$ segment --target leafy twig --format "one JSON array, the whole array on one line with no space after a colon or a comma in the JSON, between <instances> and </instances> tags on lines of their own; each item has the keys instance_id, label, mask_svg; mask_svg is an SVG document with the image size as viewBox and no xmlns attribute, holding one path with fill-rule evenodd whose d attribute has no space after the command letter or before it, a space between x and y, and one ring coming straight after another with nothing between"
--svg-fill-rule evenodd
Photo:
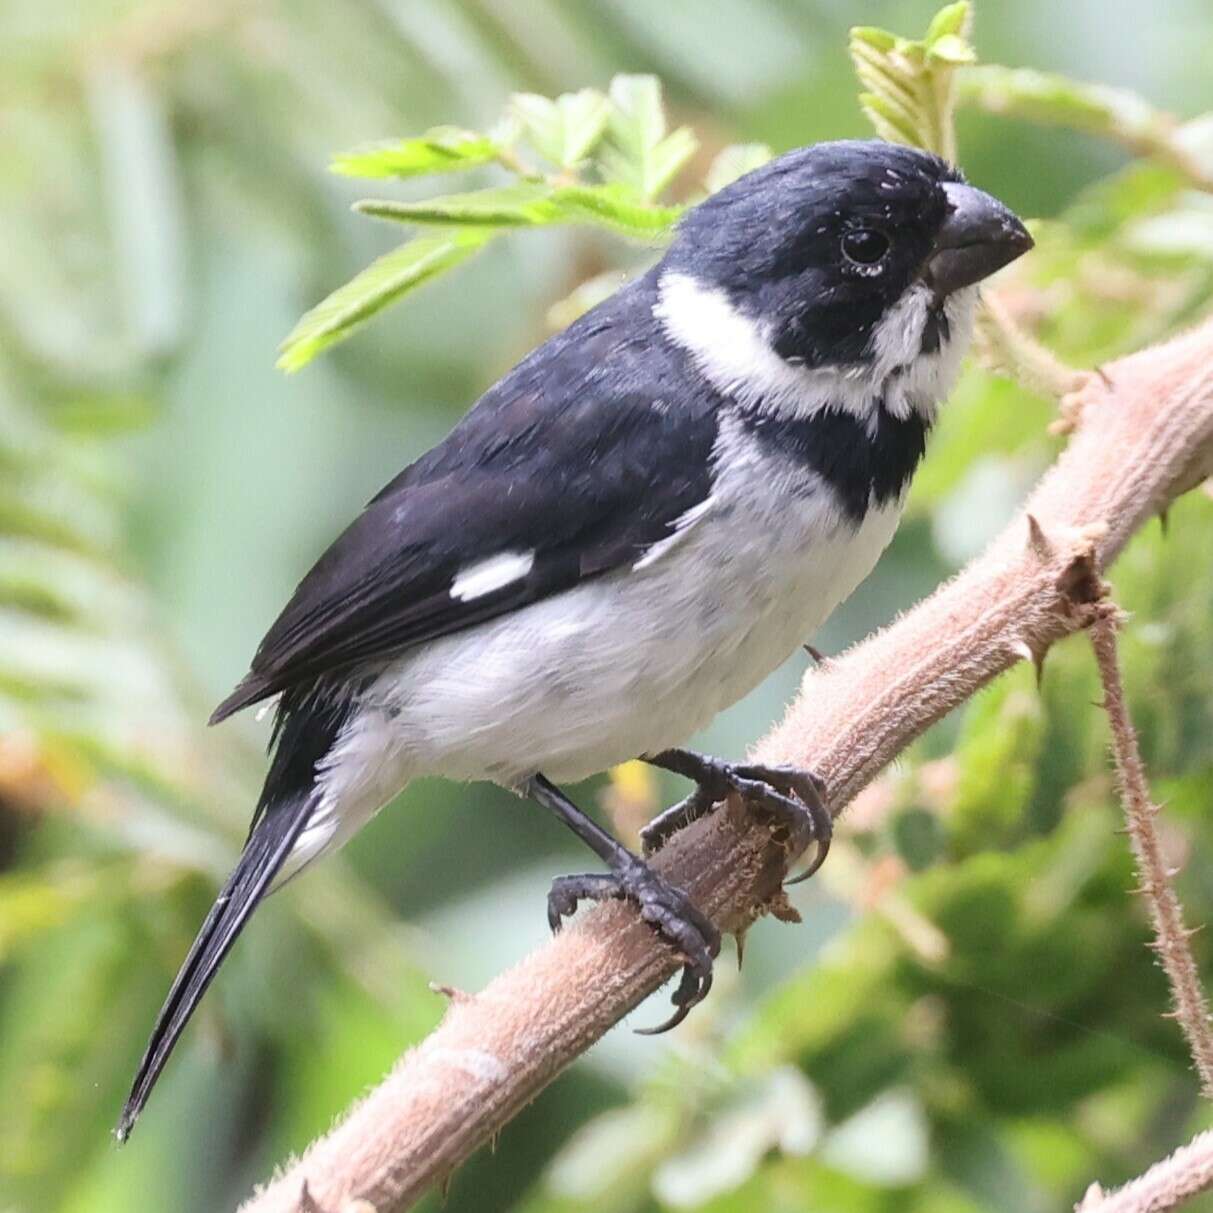
<instances>
[{"instance_id":1,"label":"leafy twig","mask_svg":"<svg viewBox=\"0 0 1213 1213\"><path fill-rule=\"evenodd\" d=\"M988 370L1008 376L1028 390L1052 399L1061 400L1077 390L1091 373L1069 366L1022 329L1009 313L995 291L983 294L976 332L977 352L982 363Z\"/></svg>"},{"instance_id":2,"label":"leafy twig","mask_svg":"<svg viewBox=\"0 0 1213 1213\"><path fill-rule=\"evenodd\" d=\"M1192 185L1203 190L1213 190L1213 179L1183 144L1180 125L1171 114L1160 111L1139 95L1127 90L1073 80L1056 73L994 65L982 65L964 73L960 81L960 98L963 103L975 105L991 113L1025 119L1040 125L1063 126L1114 140L1135 153L1158 158L1184 174Z\"/></svg>"},{"instance_id":3,"label":"leafy twig","mask_svg":"<svg viewBox=\"0 0 1213 1213\"><path fill-rule=\"evenodd\" d=\"M1116 612L1109 611L1092 627L1091 638L1103 686L1105 707L1111 730L1113 751L1128 832L1137 863L1141 891L1148 903L1156 935L1154 946L1171 987L1175 1017L1181 1025L1205 1096L1213 1099L1213 1024L1188 939L1194 932L1185 927L1182 909L1154 827L1159 807L1152 801L1137 740L1125 700L1118 655Z\"/></svg>"},{"instance_id":4,"label":"leafy twig","mask_svg":"<svg viewBox=\"0 0 1213 1213\"><path fill-rule=\"evenodd\" d=\"M976 55L968 39L972 16L970 4L962 0L938 11L922 40L912 40L875 27L856 27L851 30L849 48L855 70L865 91L860 94L860 105L881 138L931 150L954 164L957 160L954 114L956 68L976 61Z\"/></svg>"}]
</instances>

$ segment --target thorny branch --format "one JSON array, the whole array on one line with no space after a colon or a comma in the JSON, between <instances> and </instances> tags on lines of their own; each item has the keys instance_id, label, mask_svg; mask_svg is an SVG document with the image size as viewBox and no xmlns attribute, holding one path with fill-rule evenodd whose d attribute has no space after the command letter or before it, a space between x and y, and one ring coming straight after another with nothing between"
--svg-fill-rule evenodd
<instances>
[{"instance_id":1,"label":"thorny branch","mask_svg":"<svg viewBox=\"0 0 1213 1213\"><path fill-rule=\"evenodd\" d=\"M1111 727L1113 751L1129 835L1137 863L1141 891L1148 903L1155 930L1154 947L1170 984L1175 1009L1174 1014L1184 1033L1205 1096L1213 1099L1213 1025L1188 940L1193 931L1186 929L1181 906L1154 826L1159 807L1152 801L1135 731L1126 705L1119 665L1115 613L1109 612L1092 628L1091 637L1104 690L1104 705Z\"/></svg>"},{"instance_id":2,"label":"thorny branch","mask_svg":"<svg viewBox=\"0 0 1213 1213\"><path fill-rule=\"evenodd\" d=\"M1092 1184L1074 1213L1163 1213L1178 1208L1191 1198L1213 1188L1213 1130L1198 1135L1190 1142L1147 1170L1144 1174L1117 1190L1106 1194L1098 1184Z\"/></svg>"},{"instance_id":3,"label":"thorny branch","mask_svg":"<svg viewBox=\"0 0 1213 1213\"><path fill-rule=\"evenodd\" d=\"M1073 432L1068 446L1000 537L962 573L888 628L809 674L784 719L753 750L756 760L809 765L826 779L835 815L896 755L937 720L1020 660L1042 661L1052 643L1095 622L1104 588L1099 577L1139 527L1213 472L1213 320L1185 336L1113 363L1102 377L1090 376L1064 409ZM542 1088L673 973L679 963L629 908L616 902L596 909L474 995L451 1003L439 1028L402 1058L382 1084L352 1108L343 1121L243 1206L243 1213L296 1213L306 1184L309 1210L344 1213L355 1200L365 1200L380 1213L404 1210L498 1132ZM765 910L782 911L780 888L788 858L763 825L721 811L680 834L657 857L655 865L727 931L742 931ZM1167 1207L1121 1204L1112 1209Z\"/></svg>"}]
</instances>

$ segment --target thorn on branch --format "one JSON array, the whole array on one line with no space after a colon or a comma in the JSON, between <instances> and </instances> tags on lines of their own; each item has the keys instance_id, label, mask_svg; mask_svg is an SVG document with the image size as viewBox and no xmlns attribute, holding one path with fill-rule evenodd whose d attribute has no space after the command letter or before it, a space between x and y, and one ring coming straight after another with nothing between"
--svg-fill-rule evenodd
<instances>
[{"instance_id":1,"label":"thorn on branch","mask_svg":"<svg viewBox=\"0 0 1213 1213\"><path fill-rule=\"evenodd\" d=\"M1037 691L1040 691L1043 685L1043 680L1045 665L1045 661L1048 650L1044 649L1037 653L1034 652L1032 658L1034 667Z\"/></svg>"},{"instance_id":2,"label":"thorn on branch","mask_svg":"<svg viewBox=\"0 0 1213 1213\"><path fill-rule=\"evenodd\" d=\"M1042 687L1045 661L1048 652L1048 648L1035 649L1027 640L1019 640L1012 643L1012 650L1019 659L1031 662L1034 668L1037 691Z\"/></svg>"},{"instance_id":3,"label":"thorn on branch","mask_svg":"<svg viewBox=\"0 0 1213 1213\"><path fill-rule=\"evenodd\" d=\"M821 651L811 644L805 643L802 647L805 652L814 662L819 667L826 663L827 659Z\"/></svg>"},{"instance_id":4,"label":"thorn on branch","mask_svg":"<svg viewBox=\"0 0 1213 1213\"><path fill-rule=\"evenodd\" d=\"M1029 549L1034 552L1042 562L1047 562L1053 558L1055 550L1053 545L1049 540L1039 522L1033 514L1029 513L1027 516Z\"/></svg>"},{"instance_id":5,"label":"thorn on branch","mask_svg":"<svg viewBox=\"0 0 1213 1213\"><path fill-rule=\"evenodd\" d=\"M1092 1182L1087 1189L1082 1199L1075 1208L1075 1213L1087 1213L1087 1211L1096 1209L1106 1196L1104 1189L1098 1182Z\"/></svg>"},{"instance_id":6,"label":"thorn on branch","mask_svg":"<svg viewBox=\"0 0 1213 1213\"><path fill-rule=\"evenodd\" d=\"M1183 920L1182 905L1171 882L1176 870L1167 866L1154 822L1157 810L1150 793L1136 735L1125 700L1117 644L1117 629L1122 617L1113 606L1097 619L1090 635L1104 691L1105 707L1111 731L1113 753L1124 813L1135 857L1141 891L1147 902L1156 935L1150 945L1159 957L1170 985L1175 1015L1183 1030L1204 1095L1213 1100L1213 1024L1189 943L1190 934Z\"/></svg>"},{"instance_id":7,"label":"thorn on branch","mask_svg":"<svg viewBox=\"0 0 1213 1213\"><path fill-rule=\"evenodd\" d=\"M453 1004L458 1004L471 1002L475 996L454 986L434 981L429 983L429 988L433 993L444 996Z\"/></svg>"}]
</instances>

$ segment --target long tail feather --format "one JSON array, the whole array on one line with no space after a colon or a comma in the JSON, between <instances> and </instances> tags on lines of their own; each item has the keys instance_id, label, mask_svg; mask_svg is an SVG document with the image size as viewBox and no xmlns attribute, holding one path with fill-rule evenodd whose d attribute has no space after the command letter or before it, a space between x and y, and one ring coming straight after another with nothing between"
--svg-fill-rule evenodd
<instances>
[{"instance_id":1,"label":"long tail feather","mask_svg":"<svg viewBox=\"0 0 1213 1213\"><path fill-rule=\"evenodd\" d=\"M312 806L311 790L260 813L239 860L203 924L171 988L158 1017L115 1131L120 1143L127 1139L180 1035L234 941L271 884L308 820Z\"/></svg>"}]
</instances>

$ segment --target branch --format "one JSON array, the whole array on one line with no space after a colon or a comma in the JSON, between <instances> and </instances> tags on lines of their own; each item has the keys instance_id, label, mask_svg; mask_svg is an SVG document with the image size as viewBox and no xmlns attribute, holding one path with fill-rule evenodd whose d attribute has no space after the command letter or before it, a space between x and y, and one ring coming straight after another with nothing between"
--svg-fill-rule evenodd
<instances>
[{"instance_id":1,"label":"branch","mask_svg":"<svg viewBox=\"0 0 1213 1213\"><path fill-rule=\"evenodd\" d=\"M1153 1166L1142 1175L1116 1191L1105 1193L1098 1183L1092 1184L1074 1213L1165 1213L1178 1207L1192 1197L1213 1188L1213 1130L1198 1134L1193 1140Z\"/></svg>"},{"instance_id":2,"label":"branch","mask_svg":"<svg viewBox=\"0 0 1213 1213\"><path fill-rule=\"evenodd\" d=\"M1213 320L1181 338L1116 362L1086 382L1067 405L1077 432L1002 536L961 574L887 629L809 674L784 719L753 749L756 760L809 765L826 779L836 814L893 758L932 724L1021 659L1041 661L1052 643L1092 622L1103 590L1099 575L1137 528L1213 472L1213 326ZM386 1079L297 1161L243 1206L243 1213L299 1211L305 1184L309 1211L343 1213L349 1201L364 1198L380 1213L404 1210L498 1132L536 1093L675 972L678 962L628 906L617 902L596 908L475 995L452 1002L440 1027L401 1059ZM788 857L761 824L720 811L676 836L654 862L726 931L742 931L766 909L780 910L780 888Z\"/></svg>"},{"instance_id":3,"label":"branch","mask_svg":"<svg viewBox=\"0 0 1213 1213\"><path fill-rule=\"evenodd\" d=\"M1119 665L1115 613L1109 613L1092 628L1091 637L1105 695L1104 703L1112 733L1114 758L1123 801L1126 822L1137 864L1141 890L1148 903L1156 934L1154 946L1171 987L1175 1016L1182 1027L1205 1096L1213 1099L1213 1026L1188 940L1193 932L1185 928L1181 904L1173 886L1154 824L1159 808L1151 799L1135 731L1126 706Z\"/></svg>"}]
</instances>

